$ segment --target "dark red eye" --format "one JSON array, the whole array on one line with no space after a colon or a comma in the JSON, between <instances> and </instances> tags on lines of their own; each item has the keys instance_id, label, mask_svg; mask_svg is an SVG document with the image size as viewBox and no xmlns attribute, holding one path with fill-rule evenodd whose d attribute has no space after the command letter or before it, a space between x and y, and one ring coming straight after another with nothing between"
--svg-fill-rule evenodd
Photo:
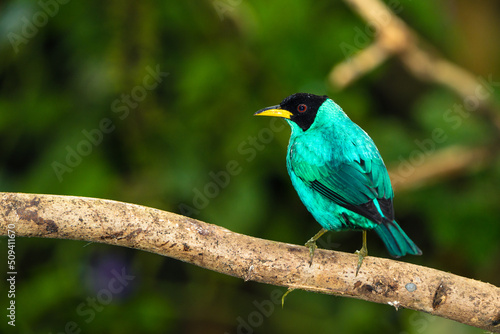
<instances>
[{"instance_id":1,"label":"dark red eye","mask_svg":"<svg viewBox=\"0 0 500 334\"><path fill-rule=\"evenodd\" d=\"M297 108L298 112L303 113L307 110L307 106L304 104L299 104Z\"/></svg>"}]
</instances>

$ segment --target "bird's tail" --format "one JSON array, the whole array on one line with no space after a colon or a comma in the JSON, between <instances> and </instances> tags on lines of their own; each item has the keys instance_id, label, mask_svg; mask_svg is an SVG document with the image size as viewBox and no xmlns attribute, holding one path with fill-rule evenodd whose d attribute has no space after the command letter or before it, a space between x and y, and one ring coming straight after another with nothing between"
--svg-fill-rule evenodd
<instances>
[{"instance_id":1,"label":"bird's tail","mask_svg":"<svg viewBox=\"0 0 500 334\"><path fill-rule=\"evenodd\" d=\"M392 256L397 257L403 256L407 254L417 255L421 255L422 251L418 247L406 234L395 221L384 220L384 222L379 225L374 229L383 241L387 249Z\"/></svg>"}]
</instances>

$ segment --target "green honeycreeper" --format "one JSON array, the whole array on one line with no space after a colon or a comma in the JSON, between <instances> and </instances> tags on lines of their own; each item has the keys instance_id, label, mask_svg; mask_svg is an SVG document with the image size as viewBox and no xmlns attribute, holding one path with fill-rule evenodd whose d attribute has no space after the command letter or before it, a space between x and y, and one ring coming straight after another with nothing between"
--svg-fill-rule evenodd
<instances>
[{"instance_id":1,"label":"green honeycreeper","mask_svg":"<svg viewBox=\"0 0 500 334\"><path fill-rule=\"evenodd\" d=\"M334 101L327 97L304 93L297 93L286 98L278 105L259 110L255 115L281 117L287 121L292 130L286 159L287 169L293 185L304 205L323 228L305 244L310 250L310 264L312 262L317 239L327 231L363 230L363 245L361 250L356 252L359 258L356 272L356 276L367 253L366 242L366 230L375 230L392 256L399 257L407 254L422 255L421 251L400 227L394 219L393 200L393 191L388 173L378 149L368 134L352 121Z\"/></svg>"}]
</instances>

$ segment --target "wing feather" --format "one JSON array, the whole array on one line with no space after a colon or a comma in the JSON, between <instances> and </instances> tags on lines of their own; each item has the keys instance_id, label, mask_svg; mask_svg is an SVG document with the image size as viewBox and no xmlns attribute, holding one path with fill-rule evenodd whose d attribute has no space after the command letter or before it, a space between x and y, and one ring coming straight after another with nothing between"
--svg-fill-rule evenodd
<instances>
[{"instance_id":1,"label":"wing feather","mask_svg":"<svg viewBox=\"0 0 500 334\"><path fill-rule=\"evenodd\" d=\"M389 177L385 166L381 158L377 157L365 158L358 158L354 160L341 162L335 161L328 161L320 165L318 159L312 159L313 163L307 161L296 154L291 154L291 167L294 173L306 184L337 204L380 224L385 219L394 220L394 215L392 201L393 193Z\"/></svg>"}]
</instances>

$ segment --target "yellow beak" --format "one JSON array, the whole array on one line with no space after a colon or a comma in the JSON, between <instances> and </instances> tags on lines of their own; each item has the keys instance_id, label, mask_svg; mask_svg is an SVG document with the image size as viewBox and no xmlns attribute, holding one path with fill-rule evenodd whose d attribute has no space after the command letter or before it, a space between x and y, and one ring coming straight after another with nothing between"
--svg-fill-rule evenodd
<instances>
[{"instance_id":1,"label":"yellow beak","mask_svg":"<svg viewBox=\"0 0 500 334\"><path fill-rule=\"evenodd\" d=\"M293 114L287 110L281 109L279 105L275 105L277 106L273 106L262 109L256 112L254 115L259 116L268 116L279 117L283 118L290 119Z\"/></svg>"}]
</instances>

